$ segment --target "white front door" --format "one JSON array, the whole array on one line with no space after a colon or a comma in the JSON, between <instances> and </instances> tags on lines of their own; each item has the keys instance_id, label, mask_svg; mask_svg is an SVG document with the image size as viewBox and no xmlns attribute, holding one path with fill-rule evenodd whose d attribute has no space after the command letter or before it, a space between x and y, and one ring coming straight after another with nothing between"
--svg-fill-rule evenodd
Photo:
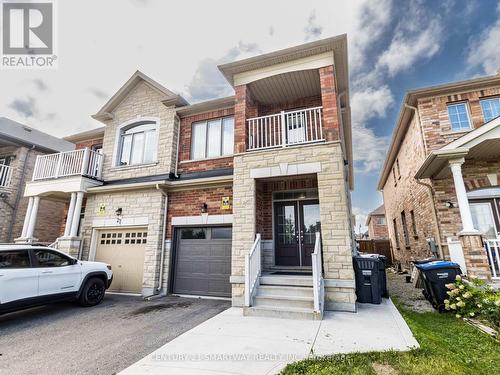
<instances>
[{"instance_id":1,"label":"white front door","mask_svg":"<svg viewBox=\"0 0 500 375\"><path fill-rule=\"evenodd\" d=\"M476 229L480 231L486 238L491 239L497 239L498 233L499 232L495 218L494 207L491 202L487 201L477 202L471 201L470 206L474 227Z\"/></svg>"},{"instance_id":2,"label":"white front door","mask_svg":"<svg viewBox=\"0 0 500 375\"><path fill-rule=\"evenodd\" d=\"M30 265L29 250L23 249L24 250L0 251L0 304L31 298L38 296L38 270Z\"/></svg>"},{"instance_id":3,"label":"white front door","mask_svg":"<svg viewBox=\"0 0 500 375\"><path fill-rule=\"evenodd\" d=\"M81 279L81 266L78 264L71 264L71 259L68 257L56 251L43 249L34 249L33 252L38 265L39 283L39 294L40 296L78 291Z\"/></svg>"},{"instance_id":4,"label":"white front door","mask_svg":"<svg viewBox=\"0 0 500 375\"><path fill-rule=\"evenodd\" d=\"M286 115L287 139L288 144L302 143L307 141L306 137L305 118L303 113L299 111L295 111L287 114Z\"/></svg>"}]
</instances>

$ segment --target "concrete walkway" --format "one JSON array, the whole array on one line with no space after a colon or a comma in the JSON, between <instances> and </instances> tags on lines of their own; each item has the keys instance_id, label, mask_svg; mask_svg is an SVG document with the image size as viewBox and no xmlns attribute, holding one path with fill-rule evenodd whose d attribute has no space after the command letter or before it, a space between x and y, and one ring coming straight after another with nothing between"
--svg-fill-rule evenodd
<instances>
[{"instance_id":1,"label":"concrete walkway","mask_svg":"<svg viewBox=\"0 0 500 375\"><path fill-rule=\"evenodd\" d=\"M241 309L231 308L208 320L173 340L125 370L120 374L273 374L284 368L287 364L315 355L328 355L338 353L395 350L407 350L418 345L405 321L390 300L384 300L381 305L360 304L358 313L327 312L322 321L293 320L259 317L243 317Z\"/></svg>"}]
</instances>

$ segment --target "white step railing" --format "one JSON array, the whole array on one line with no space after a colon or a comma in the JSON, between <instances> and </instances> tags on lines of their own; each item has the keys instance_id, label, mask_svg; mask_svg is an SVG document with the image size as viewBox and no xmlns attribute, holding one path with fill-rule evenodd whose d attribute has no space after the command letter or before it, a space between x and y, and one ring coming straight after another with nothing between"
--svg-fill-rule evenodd
<instances>
[{"instance_id":1,"label":"white step railing","mask_svg":"<svg viewBox=\"0 0 500 375\"><path fill-rule=\"evenodd\" d=\"M103 161L103 155L95 151L86 148L78 150L46 155L41 155L37 156L33 177L33 181L79 175L99 179L101 178Z\"/></svg>"},{"instance_id":2,"label":"white step railing","mask_svg":"<svg viewBox=\"0 0 500 375\"><path fill-rule=\"evenodd\" d=\"M285 147L293 145L316 142L324 140L322 122L322 106L294 111L282 111L277 114L263 116L247 119L247 123L249 138L248 150L255 150L279 147Z\"/></svg>"},{"instance_id":3,"label":"white step railing","mask_svg":"<svg viewBox=\"0 0 500 375\"><path fill-rule=\"evenodd\" d=\"M9 166L1 164L0 165L0 189L4 190L5 189L9 189L11 184L13 172L13 168Z\"/></svg>"},{"instance_id":4,"label":"white step railing","mask_svg":"<svg viewBox=\"0 0 500 375\"><path fill-rule=\"evenodd\" d=\"M257 288L259 284L259 279L261 275L261 235L257 233L255 241L249 253L245 255L245 306L251 306L252 300L256 292Z\"/></svg>"},{"instance_id":5,"label":"white step railing","mask_svg":"<svg viewBox=\"0 0 500 375\"><path fill-rule=\"evenodd\" d=\"M324 285L323 272L322 259L321 240L321 236L319 232L316 232L316 237L314 250L311 255L312 259L312 270L313 288L314 306L314 310L316 313L323 314L324 306Z\"/></svg>"},{"instance_id":6,"label":"white step railing","mask_svg":"<svg viewBox=\"0 0 500 375\"><path fill-rule=\"evenodd\" d=\"M500 240L485 240L485 246L492 275L492 279L500 279L500 260L499 256L500 250Z\"/></svg>"}]
</instances>

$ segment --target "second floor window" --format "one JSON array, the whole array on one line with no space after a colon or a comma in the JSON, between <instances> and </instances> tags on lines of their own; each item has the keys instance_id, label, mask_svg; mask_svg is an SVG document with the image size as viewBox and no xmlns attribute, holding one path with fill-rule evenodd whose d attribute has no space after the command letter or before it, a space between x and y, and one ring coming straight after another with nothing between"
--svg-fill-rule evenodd
<instances>
[{"instance_id":1,"label":"second floor window","mask_svg":"<svg viewBox=\"0 0 500 375\"><path fill-rule=\"evenodd\" d=\"M458 131L467 130L471 128L471 127L467 105L466 103L458 103L454 104L448 104L448 112L451 124L452 131Z\"/></svg>"},{"instance_id":2,"label":"second floor window","mask_svg":"<svg viewBox=\"0 0 500 375\"><path fill-rule=\"evenodd\" d=\"M202 159L216 157L226 155L232 155L234 146L234 117L226 117L224 118L214 119L206 121L193 123L192 128L191 153L191 159Z\"/></svg>"},{"instance_id":3,"label":"second floor window","mask_svg":"<svg viewBox=\"0 0 500 375\"><path fill-rule=\"evenodd\" d=\"M495 98L487 99L480 100L480 102L485 122L488 122L493 119L499 116L500 116L500 97Z\"/></svg>"},{"instance_id":4,"label":"second floor window","mask_svg":"<svg viewBox=\"0 0 500 375\"><path fill-rule=\"evenodd\" d=\"M154 122L141 122L128 126L121 131L120 136L118 165L134 165L150 163L154 162L156 160L157 148L157 124Z\"/></svg>"},{"instance_id":5,"label":"second floor window","mask_svg":"<svg viewBox=\"0 0 500 375\"><path fill-rule=\"evenodd\" d=\"M385 217L378 217L376 220L376 224L379 225L386 225L386 221Z\"/></svg>"}]
</instances>

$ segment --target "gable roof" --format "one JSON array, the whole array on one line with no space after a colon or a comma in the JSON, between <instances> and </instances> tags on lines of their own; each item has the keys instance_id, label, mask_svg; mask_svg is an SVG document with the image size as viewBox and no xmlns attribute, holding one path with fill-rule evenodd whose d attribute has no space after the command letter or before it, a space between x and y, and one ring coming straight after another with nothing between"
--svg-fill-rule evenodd
<instances>
[{"instance_id":1,"label":"gable roof","mask_svg":"<svg viewBox=\"0 0 500 375\"><path fill-rule=\"evenodd\" d=\"M419 99L445 95L452 93L456 93L465 92L476 89L496 86L500 86L500 74L461 81L411 90L407 92L403 100L389 148L380 176L377 189L382 190L386 182L396 158L409 126L413 117L413 111L412 106L415 107L418 103Z\"/></svg>"},{"instance_id":2,"label":"gable roof","mask_svg":"<svg viewBox=\"0 0 500 375\"><path fill-rule=\"evenodd\" d=\"M445 177L446 173L442 172L450 159L456 159L464 157L481 159L485 158L489 159L498 157L500 153L500 116L493 119L481 126L463 135L454 141L437 150L432 151L420 167L415 176L417 179L426 178L434 178Z\"/></svg>"},{"instance_id":3,"label":"gable roof","mask_svg":"<svg viewBox=\"0 0 500 375\"><path fill-rule=\"evenodd\" d=\"M61 152L73 150L76 146L74 144L62 139L53 136L4 117L0 117L0 145L20 145L30 147L34 147L45 152Z\"/></svg>"},{"instance_id":4,"label":"gable roof","mask_svg":"<svg viewBox=\"0 0 500 375\"><path fill-rule=\"evenodd\" d=\"M189 104L182 96L174 93L163 86L140 71L138 69L129 79L108 101L95 115L92 115L93 118L99 120L107 120L112 118L112 112L126 97L137 84L142 81L146 83L151 87L163 95L162 102L167 105L183 106Z\"/></svg>"},{"instance_id":5,"label":"gable roof","mask_svg":"<svg viewBox=\"0 0 500 375\"><path fill-rule=\"evenodd\" d=\"M377 208L368 214L366 224L367 227L373 216L385 216L385 210L384 203Z\"/></svg>"}]
</instances>

